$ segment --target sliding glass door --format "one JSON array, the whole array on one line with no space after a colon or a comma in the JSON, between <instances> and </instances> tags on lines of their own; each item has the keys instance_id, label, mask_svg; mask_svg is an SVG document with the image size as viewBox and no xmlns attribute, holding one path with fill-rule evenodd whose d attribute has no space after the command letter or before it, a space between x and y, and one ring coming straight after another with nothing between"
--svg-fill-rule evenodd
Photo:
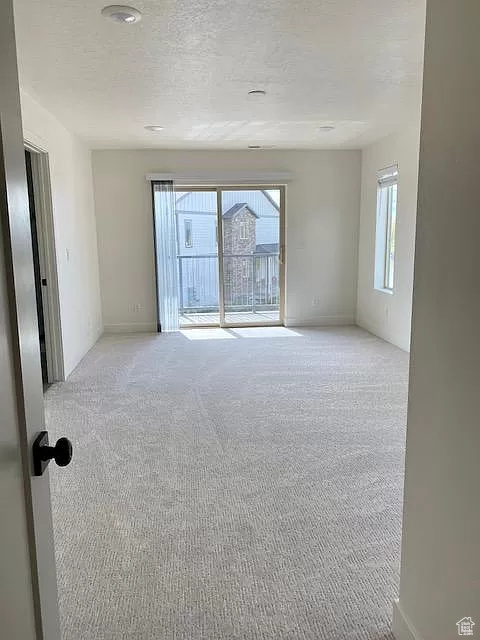
<instances>
[{"instance_id":1,"label":"sliding glass door","mask_svg":"<svg viewBox=\"0 0 480 640\"><path fill-rule=\"evenodd\" d=\"M176 234L179 282L179 326L220 325L219 260L218 249L217 194L215 189L194 189L187 191L176 191Z\"/></svg>"},{"instance_id":2,"label":"sliding glass door","mask_svg":"<svg viewBox=\"0 0 480 640\"><path fill-rule=\"evenodd\" d=\"M281 322L282 275L281 271L282 207L282 196L280 188L265 189L221 189L221 200L222 245L221 249L223 290L223 325L228 326L267 324L277 324Z\"/></svg>"},{"instance_id":3,"label":"sliding glass door","mask_svg":"<svg viewBox=\"0 0 480 640\"><path fill-rule=\"evenodd\" d=\"M161 206L159 183L154 185L154 208L157 256L157 292L160 311L171 306L171 302L175 300L179 327L276 325L283 323L283 293L284 267L283 263L284 187L214 188L176 188L174 195L174 224L161 224L168 208ZM176 278L164 279L165 264ZM174 270L171 259L172 254L176 260ZM170 234L168 243L162 233ZM159 313L161 326L163 314Z\"/></svg>"}]
</instances>

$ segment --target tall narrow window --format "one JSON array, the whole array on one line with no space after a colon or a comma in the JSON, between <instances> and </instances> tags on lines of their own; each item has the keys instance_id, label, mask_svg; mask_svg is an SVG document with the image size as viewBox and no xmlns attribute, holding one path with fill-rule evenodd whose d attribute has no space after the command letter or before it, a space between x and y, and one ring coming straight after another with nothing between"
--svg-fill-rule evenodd
<instances>
[{"instance_id":1,"label":"tall narrow window","mask_svg":"<svg viewBox=\"0 0 480 640\"><path fill-rule=\"evenodd\" d=\"M395 251L395 238L397 207L397 193L398 171L397 164L379 171L377 178L377 208L374 285L376 289L393 293L394 283Z\"/></svg>"},{"instance_id":2,"label":"tall narrow window","mask_svg":"<svg viewBox=\"0 0 480 640\"><path fill-rule=\"evenodd\" d=\"M248 223L244 221L240 223L240 238L241 240L245 240L248 239Z\"/></svg>"},{"instance_id":3,"label":"tall narrow window","mask_svg":"<svg viewBox=\"0 0 480 640\"><path fill-rule=\"evenodd\" d=\"M192 248L193 246L192 224L192 220L188 219L184 219L184 231L185 247L188 248Z\"/></svg>"}]
</instances>

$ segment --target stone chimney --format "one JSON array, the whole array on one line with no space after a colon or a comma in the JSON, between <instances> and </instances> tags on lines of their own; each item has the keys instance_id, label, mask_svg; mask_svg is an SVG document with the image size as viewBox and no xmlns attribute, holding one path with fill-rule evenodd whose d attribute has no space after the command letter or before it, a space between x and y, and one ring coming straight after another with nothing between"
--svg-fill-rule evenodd
<instances>
[{"instance_id":1,"label":"stone chimney","mask_svg":"<svg viewBox=\"0 0 480 640\"><path fill-rule=\"evenodd\" d=\"M238 203L223 215L223 234L225 301L225 306L251 306L254 301L254 280L255 274L254 255L256 247L256 221L258 216L250 209L246 203Z\"/></svg>"}]
</instances>

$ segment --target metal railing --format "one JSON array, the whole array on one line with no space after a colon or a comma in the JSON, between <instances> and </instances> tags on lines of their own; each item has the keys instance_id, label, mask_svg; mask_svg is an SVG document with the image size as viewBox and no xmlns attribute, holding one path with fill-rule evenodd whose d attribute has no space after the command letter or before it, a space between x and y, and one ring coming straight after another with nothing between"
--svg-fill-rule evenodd
<instances>
[{"instance_id":1,"label":"metal railing","mask_svg":"<svg viewBox=\"0 0 480 640\"><path fill-rule=\"evenodd\" d=\"M279 253L274 253L252 254L223 254L224 288L224 306L227 311L247 311L274 310L278 308L280 292L279 277ZM219 268L217 255L205 255L185 256L179 255L178 260L180 312L203 312L219 310Z\"/></svg>"}]
</instances>

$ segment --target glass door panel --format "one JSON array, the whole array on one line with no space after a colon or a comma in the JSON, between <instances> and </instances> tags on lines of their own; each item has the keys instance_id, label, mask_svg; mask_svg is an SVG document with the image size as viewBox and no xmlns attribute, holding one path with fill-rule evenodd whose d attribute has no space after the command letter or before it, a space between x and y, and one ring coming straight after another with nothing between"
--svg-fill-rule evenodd
<instances>
[{"instance_id":1,"label":"glass door panel","mask_svg":"<svg viewBox=\"0 0 480 640\"><path fill-rule=\"evenodd\" d=\"M176 228L179 292L179 327L220 325L219 282L219 266L217 236L217 192L213 190L176 191Z\"/></svg>"},{"instance_id":2,"label":"glass door panel","mask_svg":"<svg viewBox=\"0 0 480 640\"><path fill-rule=\"evenodd\" d=\"M224 325L240 325L278 324L281 322L282 272L280 261L282 237L282 190L278 188L252 188L243 190L221 189L222 258Z\"/></svg>"}]
</instances>

